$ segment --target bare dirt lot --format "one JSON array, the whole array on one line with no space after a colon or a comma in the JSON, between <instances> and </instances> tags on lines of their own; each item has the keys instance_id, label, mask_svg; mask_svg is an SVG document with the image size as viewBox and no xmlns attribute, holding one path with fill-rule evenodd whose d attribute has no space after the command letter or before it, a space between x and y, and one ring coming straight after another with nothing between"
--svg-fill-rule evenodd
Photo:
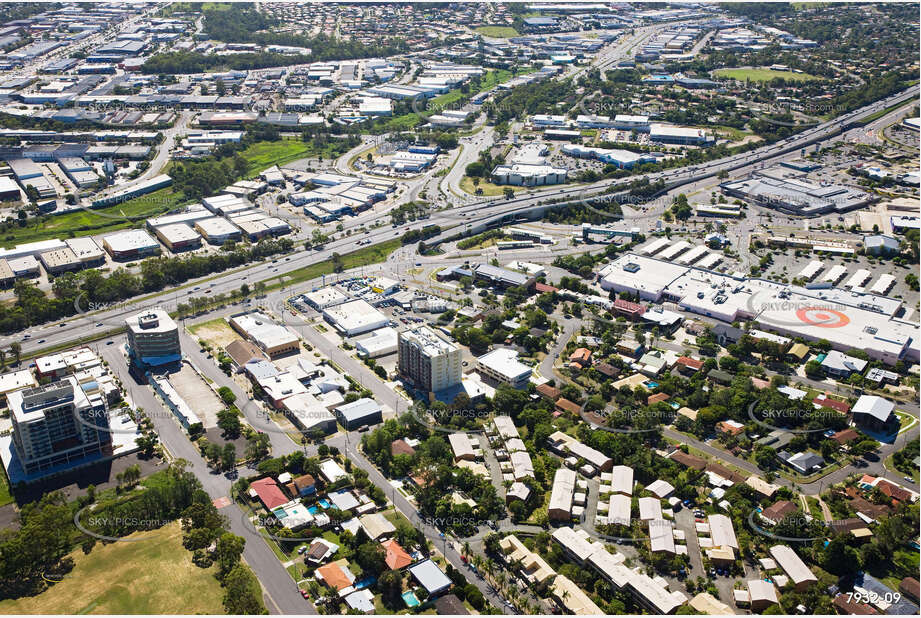
<instances>
[{"instance_id":1,"label":"bare dirt lot","mask_svg":"<svg viewBox=\"0 0 921 618\"><path fill-rule=\"evenodd\" d=\"M217 413L224 409L224 404L205 381L200 377L190 365L184 362L179 371L170 374L169 381L180 395L198 415L206 429L217 426Z\"/></svg>"}]
</instances>

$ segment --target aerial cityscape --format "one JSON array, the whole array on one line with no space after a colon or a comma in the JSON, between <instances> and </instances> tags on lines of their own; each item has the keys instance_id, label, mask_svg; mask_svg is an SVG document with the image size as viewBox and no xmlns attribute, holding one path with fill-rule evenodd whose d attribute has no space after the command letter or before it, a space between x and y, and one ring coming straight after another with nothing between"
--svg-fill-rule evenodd
<instances>
[{"instance_id":1,"label":"aerial cityscape","mask_svg":"<svg viewBox=\"0 0 921 618\"><path fill-rule=\"evenodd\" d=\"M919 615L919 513L921 80L919 2L585 2L1 2L0 22L0 614L299 615Z\"/></svg>"}]
</instances>

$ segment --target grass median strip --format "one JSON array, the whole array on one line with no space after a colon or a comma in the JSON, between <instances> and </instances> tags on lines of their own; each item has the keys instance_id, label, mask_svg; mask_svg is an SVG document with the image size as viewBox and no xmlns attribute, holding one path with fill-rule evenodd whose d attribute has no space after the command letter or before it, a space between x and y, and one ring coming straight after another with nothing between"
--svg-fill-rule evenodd
<instances>
[{"instance_id":1,"label":"grass median strip","mask_svg":"<svg viewBox=\"0 0 921 618\"><path fill-rule=\"evenodd\" d=\"M395 239L365 247L356 251L341 255L338 261L331 259L297 269L293 271L264 280L267 285L266 291L270 291L286 286L308 281L323 275L332 274L337 271L337 264L340 272L354 268L384 262L390 254L402 245L400 239Z\"/></svg>"}]
</instances>

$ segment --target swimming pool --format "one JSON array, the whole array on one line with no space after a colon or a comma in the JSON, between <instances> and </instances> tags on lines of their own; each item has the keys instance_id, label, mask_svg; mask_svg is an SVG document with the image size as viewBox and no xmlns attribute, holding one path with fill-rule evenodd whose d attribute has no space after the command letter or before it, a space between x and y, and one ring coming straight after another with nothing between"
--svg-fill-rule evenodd
<instances>
[{"instance_id":1,"label":"swimming pool","mask_svg":"<svg viewBox=\"0 0 921 618\"><path fill-rule=\"evenodd\" d=\"M319 508L315 505L313 505L309 507L308 506L307 510L311 515L315 515L319 512Z\"/></svg>"},{"instance_id":2,"label":"swimming pool","mask_svg":"<svg viewBox=\"0 0 921 618\"><path fill-rule=\"evenodd\" d=\"M408 607L412 608L420 605L420 601L415 595L413 591L406 591L401 596L407 606Z\"/></svg>"},{"instance_id":3,"label":"swimming pool","mask_svg":"<svg viewBox=\"0 0 921 618\"><path fill-rule=\"evenodd\" d=\"M653 381L649 381L645 383L645 386L650 389L653 389L659 386L658 382Z\"/></svg>"},{"instance_id":4,"label":"swimming pool","mask_svg":"<svg viewBox=\"0 0 921 618\"><path fill-rule=\"evenodd\" d=\"M320 499L316 502L324 509L329 509L331 506L331 504L327 499L323 498L324 499Z\"/></svg>"}]
</instances>

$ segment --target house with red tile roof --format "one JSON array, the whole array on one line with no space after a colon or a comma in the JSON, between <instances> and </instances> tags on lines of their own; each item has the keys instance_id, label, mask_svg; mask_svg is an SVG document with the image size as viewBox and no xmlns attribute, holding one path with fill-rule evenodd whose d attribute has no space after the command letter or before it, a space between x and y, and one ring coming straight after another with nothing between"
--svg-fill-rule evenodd
<instances>
[{"instance_id":1,"label":"house with red tile roof","mask_svg":"<svg viewBox=\"0 0 921 618\"><path fill-rule=\"evenodd\" d=\"M656 393L652 395L647 398L647 405L651 405L655 403L667 401L671 397L667 393L659 392L661 393Z\"/></svg>"},{"instance_id":2,"label":"house with red tile roof","mask_svg":"<svg viewBox=\"0 0 921 618\"><path fill-rule=\"evenodd\" d=\"M619 298L614 300L613 305L613 309L615 313L622 315L630 319L636 319L643 315L645 311L645 306Z\"/></svg>"},{"instance_id":3,"label":"house with red tile roof","mask_svg":"<svg viewBox=\"0 0 921 618\"><path fill-rule=\"evenodd\" d=\"M676 368L683 373L691 373L696 372L703 368L705 362L685 356L681 356L676 361Z\"/></svg>"},{"instance_id":4,"label":"house with red tile roof","mask_svg":"<svg viewBox=\"0 0 921 618\"><path fill-rule=\"evenodd\" d=\"M258 498L265 508L270 511L289 502L289 500L284 494L274 479L269 477L250 482L250 490L251 494Z\"/></svg>"},{"instance_id":5,"label":"house with red tile roof","mask_svg":"<svg viewBox=\"0 0 921 618\"><path fill-rule=\"evenodd\" d=\"M578 348L569 356L570 365L581 369L585 369L591 365L591 360L592 352L586 348Z\"/></svg>"},{"instance_id":6,"label":"house with red tile roof","mask_svg":"<svg viewBox=\"0 0 921 618\"><path fill-rule=\"evenodd\" d=\"M551 292L550 293L559 291L558 288L539 282L535 282L535 291L539 293Z\"/></svg>"},{"instance_id":7,"label":"house with red tile roof","mask_svg":"<svg viewBox=\"0 0 921 618\"><path fill-rule=\"evenodd\" d=\"M847 414L850 410L850 405L843 401L833 399L823 394L813 399L812 403L815 405L817 409L822 408L829 408L841 413L842 414Z\"/></svg>"},{"instance_id":8,"label":"house with red tile roof","mask_svg":"<svg viewBox=\"0 0 921 618\"><path fill-rule=\"evenodd\" d=\"M412 563L412 557L393 539L381 543L386 552L385 562L391 570L399 570L408 566Z\"/></svg>"},{"instance_id":9,"label":"house with red tile roof","mask_svg":"<svg viewBox=\"0 0 921 618\"><path fill-rule=\"evenodd\" d=\"M320 567L315 570L316 576L324 582L329 587L339 591L352 585L355 580L355 576L348 568L348 561L345 559L341 559Z\"/></svg>"}]
</instances>

